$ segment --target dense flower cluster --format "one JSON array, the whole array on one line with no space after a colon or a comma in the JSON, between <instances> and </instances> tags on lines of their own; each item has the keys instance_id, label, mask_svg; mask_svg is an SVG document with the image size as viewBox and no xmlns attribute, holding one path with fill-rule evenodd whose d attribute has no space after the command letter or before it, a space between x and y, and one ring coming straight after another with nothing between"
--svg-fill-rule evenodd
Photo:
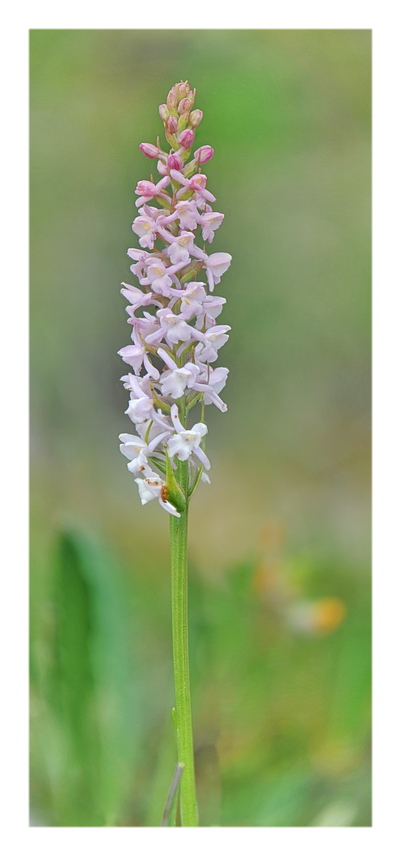
<instances>
[{"instance_id":1,"label":"dense flower cluster","mask_svg":"<svg viewBox=\"0 0 401 856\"><path fill-rule=\"evenodd\" d=\"M120 435L122 453L129 459L128 468L134 475L142 505L156 498L166 511L179 517L181 500L186 500L177 477L177 461L189 461L189 486L185 492L189 497L200 480L208 481L209 460L205 452L206 425L204 421L205 405L213 404L223 412L228 408L219 395L227 380L228 369L215 366L219 349L227 340L230 327L216 322L226 300L213 292L231 262L231 256L225 252L206 253L206 242L210 244L225 215L212 210L215 197L206 187L207 179L200 168L215 154L210 145L201 146L191 155L196 129L202 119L202 111L193 109L195 94L184 81L170 89L166 103L159 107L169 151L162 151L158 138L157 145L142 143L139 148L149 158L156 161L160 180L140 180L136 188L138 215L131 226L142 249L130 248L127 255L133 260L130 270L139 279L140 288L123 282L121 292L128 301L128 323L132 326L131 343L118 352L131 371L121 379L130 396L127 412L138 433ZM187 422L196 404L200 406L200 420L189 428Z\"/></svg>"}]
</instances>

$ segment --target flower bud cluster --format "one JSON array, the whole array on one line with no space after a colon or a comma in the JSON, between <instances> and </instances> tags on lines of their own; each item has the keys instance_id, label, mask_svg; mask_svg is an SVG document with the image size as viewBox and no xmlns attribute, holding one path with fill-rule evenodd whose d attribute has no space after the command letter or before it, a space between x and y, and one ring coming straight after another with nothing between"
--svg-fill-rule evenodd
<instances>
[{"instance_id":1,"label":"flower bud cluster","mask_svg":"<svg viewBox=\"0 0 401 856\"><path fill-rule=\"evenodd\" d=\"M123 282L121 292L128 301L128 323L132 326L131 343L118 352L131 371L121 378L130 395L127 413L135 426L136 434L120 434L121 451L128 460L128 468L135 477L142 505L156 498L167 512L177 517L200 480L209 482L210 463L205 451L206 425L204 421L205 406L213 404L224 413L228 408L219 395L227 381L228 369L215 366L219 350L227 340L230 327L216 322L226 300L214 294L214 288L231 263L231 256L225 252L207 253L205 242L211 243L225 215L211 209L216 197L206 188L207 178L199 168L215 154L210 146L200 146L186 165L195 139L195 129L203 117L200 110L193 110L195 91L191 91L187 82L180 82L170 90L166 103L159 108L170 150L166 152L158 144L142 143L139 148L148 158L156 160L160 179L139 181L136 189L138 214L132 225L141 249L130 248L127 255L134 261L129 270L137 277L140 287ZM180 484L180 462L188 462L189 483ZM194 423L192 408L200 407L200 421Z\"/></svg>"},{"instance_id":2,"label":"flower bud cluster","mask_svg":"<svg viewBox=\"0 0 401 856\"><path fill-rule=\"evenodd\" d=\"M159 106L159 114L164 124L166 140L172 148L176 150L180 147L188 154L194 142L195 136L195 130L200 123L203 117L202 111L198 109L193 109L196 94L196 90L191 91L188 82L181 82L174 85L168 94L166 103Z\"/></svg>"}]
</instances>

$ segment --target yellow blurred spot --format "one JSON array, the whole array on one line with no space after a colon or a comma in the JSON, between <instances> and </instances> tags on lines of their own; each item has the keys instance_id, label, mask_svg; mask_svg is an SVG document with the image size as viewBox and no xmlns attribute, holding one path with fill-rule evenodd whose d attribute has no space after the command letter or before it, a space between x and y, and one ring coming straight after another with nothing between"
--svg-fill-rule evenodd
<instances>
[{"instance_id":1,"label":"yellow blurred spot","mask_svg":"<svg viewBox=\"0 0 401 856\"><path fill-rule=\"evenodd\" d=\"M325 634L333 631L340 625L344 618L346 611L345 605L339 598L333 597L322 598L314 602L308 601L295 601L285 609L285 619L291 627L298 632L314 634Z\"/></svg>"},{"instance_id":2,"label":"yellow blurred spot","mask_svg":"<svg viewBox=\"0 0 401 856\"><path fill-rule=\"evenodd\" d=\"M344 603L338 598L332 597L328 597L317 601L314 607L314 624L317 632L325 633L330 632L338 627L342 622L346 613L346 609Z\"/></svg>"}]
</instances>

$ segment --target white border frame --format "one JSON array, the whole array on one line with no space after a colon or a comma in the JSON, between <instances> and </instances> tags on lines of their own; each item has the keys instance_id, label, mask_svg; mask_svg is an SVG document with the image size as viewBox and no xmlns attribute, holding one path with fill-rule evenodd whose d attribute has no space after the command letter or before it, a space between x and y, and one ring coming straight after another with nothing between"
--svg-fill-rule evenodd
<instances>
[{"instance_id":1,"label":"white border frame","mask_svg":"<svg viewBox=\"0 0 401 856\"><path fill-rule=\"evenodd\" d=\"M4 30L1 79L4 85L2 146L7 200L2 205L10 271L2 283L5 300L2 346L3 455L6 459L6 508L13 511L13 519L3 530L2 651L2 722L0 728L2 771L5 777L0 804L5 813L3 826L12 852L69 855L72 847L80 853L95 848L99 856L117 847L121 856L135 851L146 852L157 846L166 854L190 850L195 855L206 847L239 850L257 848L317 856L338 856L338 851L354 856L356 848L374 856L390 842L390 853L397 849L399 800L398 787L400 712L397 690L397 628L401 601L398 532L400 525L400 409L398 405L400 318L396 280L399 264L395 256L399 243L399 189L395 188L399 155L397 62L400 51L395 5L385 2L374 12L366 3L341 0L329 8L318 2L287 0L261 14L259 3L248 2L245 9L203 0L200 5L153 3L149 13L129 2L116 2L103 11L98 4L75 0L62 9L44 2L12 10ZM374 660L375 689L374 816L373 828L316 829L302 828L220 828L185 830L134 829L108 828L91 829L29 828L27 816L27 534L27 454L20 441L22 423L27 433L28 411L26 396L28 324L27 305L27 218L21 212L27 189L28 29L198 29L211 29L373 29L374 61L374 359L374 612L376 637ZM15 267L19 262L20 278L15 282ZM25 382L20 383L21 356Z\"/></svg>"}]
</instances>

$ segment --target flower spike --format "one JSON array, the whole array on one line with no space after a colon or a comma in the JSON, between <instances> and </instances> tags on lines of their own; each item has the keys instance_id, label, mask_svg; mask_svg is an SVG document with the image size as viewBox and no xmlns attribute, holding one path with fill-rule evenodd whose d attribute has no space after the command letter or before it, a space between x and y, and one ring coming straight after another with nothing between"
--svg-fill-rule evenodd
<instances>
[{"instance_id":1,"label":"flower spike","mask_svg":"<svg viewBox=\"0 0 401 856\"><path fill-rule=\"evenodd\" d=\"M159 109L167 144L166 151L159 144L141 143L139 148L147 158L157 160L158 181L153 178L139 181L135 189L138 214L131 225L142 249L130 248L127 253L134 262L130 269L139 282L139 287L123 282L122 293L129 303L127 308L132 343L120 349L119 353L132 372L121 379L131 395L126 412L138 433L120 435L122 453L128 460L128 469L135 477L141 503L145 504L154 499L173 517L181 517L183 495L187 500L200 481L210 481L204 470L210 470L210 462L205 451L206 425L204 421L205 405L213 404L223 413L228 408L219 395L226 383L229 369L215 366L219 349L228 339L229 326L215 323L226 300L212 293L231 263L231 255L224 252L206 253L204 241L211 243L225 216L211 208L216 198L207 188L207 177L200 169L215 155L212 147L204 144L191 153L203 112L194 108L195 92L185 80L173 86ZM190 474L189 485L181 486L176 475L185 464ZM189 427L187 421L188 411L200 407L200 419Z\"/></svg>"}]
</instances>

